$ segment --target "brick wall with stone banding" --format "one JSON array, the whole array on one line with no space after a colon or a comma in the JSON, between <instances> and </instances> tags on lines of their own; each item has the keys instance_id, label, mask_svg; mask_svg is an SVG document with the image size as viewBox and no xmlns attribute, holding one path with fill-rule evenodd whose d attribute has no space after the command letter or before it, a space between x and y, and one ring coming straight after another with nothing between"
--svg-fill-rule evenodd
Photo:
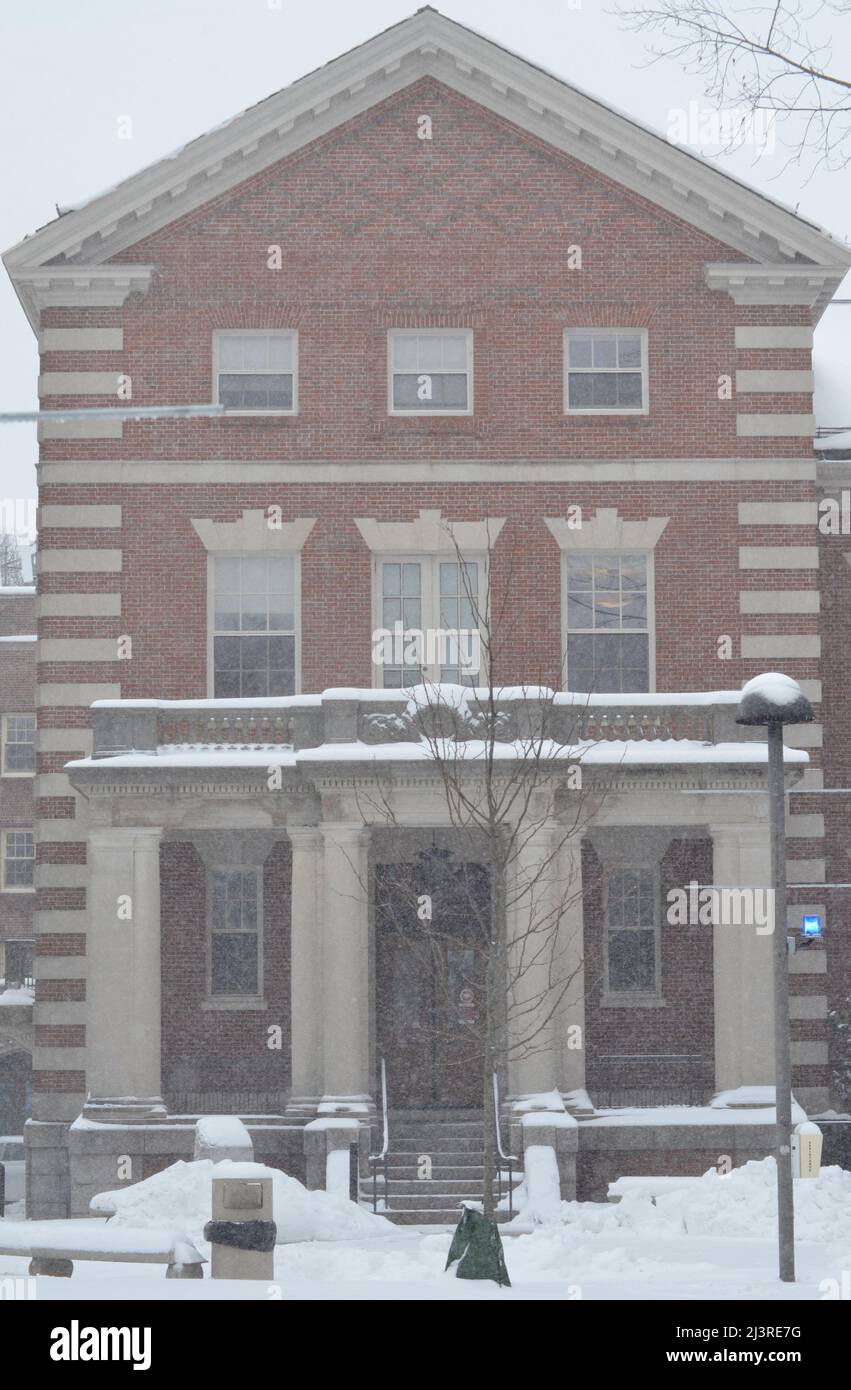
<instances>
[{"instance_id":1,"label":"brick wall with stone banding","mask_svg":"<svg viewBox=\"0 0 851 1390\"><path fill-rule=\"evenodd\" d=\"M44 311L41 334L44 403L52 409L116 403L108 384L122 372L130 375L136 404L194 403L212 398L212 333L218 327L299 329L299 415L293 418L169 421L52 428L42 440L39 716L39 932L52 941L63 932L76 954L39 961L38 1019L64 1032L36 1039L48 1052L37 1074L36 1118L67 1121L77 1114L86 1087L78 1056L85 1019L85 808L61 771L64 760L89 751L89 703L101 697L204 698L207 694L207 553L192 520L237 521L245 510L283 505L286 517L316 517L301 561L302 688L370 684L372 557L353 517L410 522L425 508L454 520L507 517L493 559L492 584L512 586L512 623L494 672L497 681L559 681L561 662L561 556L543 518L613 507L630 520L669 517L655 552L656 687L690 690L735 686L766 665L781 664L814 689L820 675L817 544L800 510L812 507L814 471L807 438L811 326L806 305L739 305L703 281L705 262L735 259L728 247L430 80L404 92L121 254L121 262L156 264L152 287L119 307L52 307ZM386 330L399 325L474 327L475 410L471 421L387 419ZM649 331L650 415L602 420L563 416L563 333L566 326L645 326ZM163 1004L166 1057L195 1056L174 986ZM661 1010L650 1021L659 1049L683 1045L683 1013ZM228 1024L233 1074L247 1081L252 1047L240 1024ZM820 859L817 822L790 841L790 857L800 865ZM431 110L441 137L429 147L408 137L420 110ZM711 1003L712 978L692 982L701 1018ZM797 1042L820 1041L820 1019L799 1019ZM287 249L282 272L267 269L267 247L279 241ZM732 401L718 400L718 377L740 374ZM801 1059L797 1078L818 1087L824 1070ZM583 271L565 271L566 248L583 246ZM133 637L133 660L117 660L117 637ZM168 938L176 972L197 970ZM721 633L734 640L729 662L716 657ZM824 809L799 798L799 814L817 818ZM753 520L766 503L787 520ZM63 1045L69 1053L66 1073L54 1060ZM207 1075L183 1091L210 1089ZM393 480L369 472L389 463Z\"/></svg>"}]
</instances>

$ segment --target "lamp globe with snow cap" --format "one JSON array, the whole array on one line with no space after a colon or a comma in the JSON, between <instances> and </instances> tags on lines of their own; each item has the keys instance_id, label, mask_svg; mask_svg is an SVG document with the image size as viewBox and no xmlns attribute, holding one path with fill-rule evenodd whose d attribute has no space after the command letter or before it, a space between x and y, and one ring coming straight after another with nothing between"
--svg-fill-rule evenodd
<instances>
[{"instance_id":1,"label":"lamp globe with snow cap","mask_svg":"<svg viewBox=\"0 0 851 1390\"><path fill-rule=\"evenodd\" d=\"M814 718L812 706L801 690L797 681L783 673L769 672L754 677L743 686L735 722L745 725L767 725L811 722Z\"/></svg>"}]
</instances>

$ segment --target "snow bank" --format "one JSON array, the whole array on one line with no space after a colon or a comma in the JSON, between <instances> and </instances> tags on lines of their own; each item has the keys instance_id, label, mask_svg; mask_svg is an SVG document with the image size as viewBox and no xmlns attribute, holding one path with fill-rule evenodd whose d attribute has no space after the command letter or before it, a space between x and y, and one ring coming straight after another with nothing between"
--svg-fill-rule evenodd
<instances>
[{"instance_id":1,"label":"snow bank","mask_svg":"<svg viewBox=\"0 0 851 1390\"><path fill-rule=\"evenodd\" d=\"M621 1231L639 1231L648 1236L667 1235L746 1237L770 1237L776 1233L776 1184L775 1159L753 1160L723 1176L711 1168L701 1178L675 1182L652 1198L649 1191L633 1190L617 1204L562 1202L557 1211L548 1204L542 1211L531 1199L519 1208L517 1223L560 1224L590 1235ZM795 1181L794 1190L796 1240L817 1242L842 1241L851 1244L851 1173L834 1165L821 1170L820 1178Z\"/></svg>"},{"instance_id":2,"label":"snow bank","mask_svg":"<svg viewBox=\"0 0 851 1390\"><path fill-rule=\"evenodd\" d=\"M34 1004L34 989L27 987L14 988L10 987L0 992L0 1005L7 1006L27 1006Z\"/></svg>"},{"instance_id":3,"label":"snow bank","mask_svg":"<svg viewBox=\"0 0 851 1390\"><path fill-rule=\"evenodd\" d=\"M211 1218L211 1182L213 1177L235 1178L245 1166L226 1160L217 1163L205 1159L190 1162L178 1161L165 1170L127 1188L100 1193L91 1200L90 1208L93 1214L110 1216L109 1226L150 1227L166 1228L180 1233L195 1243L203 1240L203 1227ZM252 1166L252 1175L273 1179L273 1208L278 1244L302 1241L322 1241L379 1236L393 1233L393 1226L384 1219L364 1210L348 1199L321 1191L308 1191L298 1180L275 1169L257 1164Z\"/></svg>"}]
</instances>

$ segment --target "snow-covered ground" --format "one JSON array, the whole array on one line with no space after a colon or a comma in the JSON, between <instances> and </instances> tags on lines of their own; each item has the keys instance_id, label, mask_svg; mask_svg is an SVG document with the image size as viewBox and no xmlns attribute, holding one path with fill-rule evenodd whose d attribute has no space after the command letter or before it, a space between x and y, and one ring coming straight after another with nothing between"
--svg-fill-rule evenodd
<instances>
[{"instance_id":1,"label":"snow-covered ground","mask_svg":"<svg viewBox=\"0 0 851 1390\"><path fill-rule=\"evenodd\" d=\"M391 1227L375 1218L361 1222L362 1212L348 1214L357 1231L345 1239L331 1239L320 1194L309 1194L321 1239L300 1239L276 1246L274 1283L210 1281L208 1265L203 1281L166 1281L163 1268L138 1265L77 1263L72 1279L37 1278L38 1299L138 1299L479 1300L483 1299L560 1300L824 1300L849 1295L851 1260L851 1172L826 1168L817 1180L796 1181L797 1283L781 1285L776 1276L773 1160L767 1158L721 1177L713 1172L698 1181L670 1185L655 1201L638 1187L619 1203L565 1203L547 1214L546 1224L515 1223L515 1232L502 1231L512 1289L499 1289L493 1284L460 1280L443 1271L452 1235L450 1229ZM295 1206L286 1219L306 1235L308 1208L296 1185L288 1189ZM0 1278L26 1275L27 1259L0 1255ZM137 1224L144 1213L136 1197L123 1214ZM152 1221L165 1210L151 1195L147 1215ZM197 1223L197 1214L183 1206L191 1230ZM187 1198L187 1173L181 1172L180 1188Z\"/></svg>"}]
</instances>

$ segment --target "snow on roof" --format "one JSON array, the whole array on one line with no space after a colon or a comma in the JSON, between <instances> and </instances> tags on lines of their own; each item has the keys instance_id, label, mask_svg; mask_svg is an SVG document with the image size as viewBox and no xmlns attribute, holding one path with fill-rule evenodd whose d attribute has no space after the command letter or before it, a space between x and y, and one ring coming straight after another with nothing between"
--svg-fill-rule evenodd
<instances>
[{"instance_id":1,"label":"snow on roof","mask_svg":"<svg viewBox=\"0 0 851 1390\"><path fill-rule=\"evenodd\" d=\"M8 595L23 595L36 596L36 588L34 584L24 585L0 585L0 597Z\"/></svg>"},{"instance_id":2,"label":"snow on roof","mask_svg":"<svg viewBox=\"0 0 851 1390\"><path fill-rule=\"evenodd\" d=\"M0 636L0 642L13 643L29 643L37 641L37 634L21 634L17 635L4 635Z\"/></svg>"},{"instance_id":3,"label":"snow on roof","mask_svg":"<svg viewBox=\"0 0 851 1390\"><path fill-rule=\"evenodd\" d=\"M839 450L851 450L851 429L827 435L818 436L813 439L813 447L817 452Z\"/></svg>"}]
</instances>

